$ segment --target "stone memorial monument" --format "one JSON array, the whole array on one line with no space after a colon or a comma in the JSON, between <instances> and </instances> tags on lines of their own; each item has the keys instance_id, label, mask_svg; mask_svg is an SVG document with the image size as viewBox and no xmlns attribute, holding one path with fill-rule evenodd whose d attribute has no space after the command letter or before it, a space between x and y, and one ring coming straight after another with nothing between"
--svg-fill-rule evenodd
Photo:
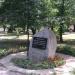
<instances>
[{"instance_id":1,"label":"stone memorial monument","mask_svg":"<svg viewBox=\"0 0 75 75\"><path fill-rule=\"evenodd\" d=\"M39 61L49 58L49 57L53 58L55 55L57 44L56 37L54 33L49 29L48 28L47 26L46 28L45 28L41 31L35 34L30 42L29 53L29 58L30 60L38 62Z\"/></svg>"}]
</instances>

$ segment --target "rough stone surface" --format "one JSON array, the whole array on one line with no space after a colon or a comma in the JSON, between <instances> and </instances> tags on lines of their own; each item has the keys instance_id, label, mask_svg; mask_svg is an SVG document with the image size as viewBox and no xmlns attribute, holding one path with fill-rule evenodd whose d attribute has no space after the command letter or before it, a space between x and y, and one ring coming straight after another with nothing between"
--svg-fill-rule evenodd
<instances>
[{"instance_id":1,"label":"rough stone surface","mask_svg":"<svg viewBox=\"0 0 75 75\"><path fill-rule=\"evenodd\" d=\"M33 48L32 46L33 38L30 43L29 54L29 59L34 60L32 61L37 61L37 62L41 60L47 59L49 57L53 58L55 54L57 45L56 37L54 33L50 30L47 28L45 28L45 29L35 34L33 37L36 37L47 38L47 43L46 48L47 49L43 50L37 48Z\"/></svg>"},{"instance_id":2,"label":"rough stone surface","mask_svg":"<svg viewBox=\"0 0 75 75\"><path fill-rule=\"evenodd\" d=\"M8 75L24 75L26 74L16 71L10 71L9 70Z\"/></svg>"},{"instance_id":3,"label":"rough stone surface","mask_svg":"<svg viewBox=\"0 0 75 75\"><path fill-rule=\"evenodd\" d=\"M6 70L7 69L4 65L0 63L0 70Z\"/></svg>"}]
</instances>

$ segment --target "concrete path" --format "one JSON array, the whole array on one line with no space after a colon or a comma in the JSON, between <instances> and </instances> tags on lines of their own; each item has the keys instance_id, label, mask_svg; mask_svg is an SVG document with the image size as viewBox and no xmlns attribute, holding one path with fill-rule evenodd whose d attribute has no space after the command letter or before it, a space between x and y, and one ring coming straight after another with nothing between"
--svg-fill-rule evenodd
<instances>
[{"instance_id":1,"label":"concrete path","mask_svg":"<svg viewBox=\"0 0 75 75\"><path fill-rule=\"evenodd\" d=\"M63 35L63 39L66 40L72 40L70 39L74 40L75 38L75 32L69 33L70 32L65 32Z\"/></svg>"},{"instance_id":2,"label":"concrete path","mask_svg":"<svg viewBox=\"0 0 75 75\"><path fill-rule=\"evenodd\" d=\"M27 39L27 35L20 35L18 38L16 35L12 36L11 34L11 36L5 35L7 36L0 35L0 40L14 40L12 39L19 40L26 40ZM29 39L31 39L33 37L30 35Z\"/></svg>"},{"instance_id":3,"label":"concrete path","mask_svg":"<svg viewBox=\"0 0 75 75\"><path fill-rule=\"evenodd\" d=\"M10 62L12 58L19 58L17 57L22 58L26 58L26 54L25 56L26 53L22 52L21 53L13 54L7 56L0 60L0 75L25 75L23 72L24 71L26 70L22 70L15 66L14 65L12 62ZM19 70L23 71L21 73Z\"/></svg>"},{"instance_id":4,"label":"concrete path","mask_svg":"<svg viewBox=\"0 0 75 75\"><path fill-rule=\"evenodd\" d=\"M19 53L11 54L7 56L2 59L0 59L0 75L73 75L69 73L71 72L69 71L72 71L75 67L75 57L70 56L62 54L57 54L59 53L55 54L58 55L62 57L62 59L63 57L66 62L65 64L59 67L52 69L36 70L31 70L20 68L14 65L11 61L12 58L22 58L26 59L26 52L21 52ZM57 74L54 74L55 73Z\"/></svg>"}]
</instances>

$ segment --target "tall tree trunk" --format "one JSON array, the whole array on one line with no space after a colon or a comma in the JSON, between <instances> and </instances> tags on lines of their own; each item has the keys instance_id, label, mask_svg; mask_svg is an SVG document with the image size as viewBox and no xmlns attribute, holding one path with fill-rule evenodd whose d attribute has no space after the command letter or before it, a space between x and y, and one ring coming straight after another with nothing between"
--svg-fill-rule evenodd
<instances>
[{"instance_id":1,"label":"tall tree trunk","mask_svg":"<svg viewBox=\"0 0 75 75\"><path fill-rule=\"evenodd\" d=\"M29 42L30 44L29 39L29 26L27 24L27 58L29 55Z\"/></svg>"},{"instance_id":2,"label":"tall tree trunk","mask_svg":"<svg viewBox=\"0 0 75 75\"><path fill-rule=\"evenodd\" d=\"M60 41L62 44L63 40L62 35L63 31L63 27L61 27L65 24L63 23L64 21L64 11L65 13L64 4L64 0L62 0L61 9L60 13L62 14L60 15L61 17L60 30L60 34L59 32L60 36Z\"/></svg>"},{"instance_id":3,"label":"tall tree trunk","mask_svg":"<svg viewBox=\"0 0 75 75\"><path fill-rule=\"evenodd\" d=\"M29 4L29 0L26 0L27 4L26 3L26 8L27 14L26 19L27 31L27 56L29 59L29 28L30 22L29 24L30 17L30 13Z\"/></svg>"},{"instance_id":4,"label":"tall tree trunk","mask_svg":"<svg viewBox=\"0 0 75 75\"><path fill-rule=\"evenodd\" d=\"M60 39L61 44L63 41L62 35L63 31L63 27L62 29L63 23L62 24L61 22L59 31Z\"/></svg>"}]
</instances>

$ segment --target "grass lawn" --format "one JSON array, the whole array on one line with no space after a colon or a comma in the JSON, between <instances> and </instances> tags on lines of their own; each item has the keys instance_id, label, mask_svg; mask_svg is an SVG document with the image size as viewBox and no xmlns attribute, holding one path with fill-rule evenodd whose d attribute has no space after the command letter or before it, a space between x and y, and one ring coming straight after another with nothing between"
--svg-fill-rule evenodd
<instances>
[{"instance_id":1,"label":"grass lawn","mask_svg":"<svg viewBox=\"0 0 75 75\"><path fill-rule=\"evenodd\" d=\"M63 39L65 41L62 43L58 43L58 45L57 52L58 52L70 55L75 56L75 33L73 33L69 34L63 35Z\"/></svg>"},{"instance_id":2,"label":"grass lawn","mask_svg":"<svg viewBox=\"0 0 75 75\"><path fill-rule=\"evenodd\" d=\"M9 54L12 53L23 51L26 51L27 49L27 43L26 38L27 40L27 35L21 35L18 37L12 35L8 35L2 36L1 34L0 41L0 58ZM15 39L15 37L16 37L16 38ZM30 36L30 38L31 38L31 37Z\"/></svg>"},{"instance_id":3,"label":"grass lawn","mask_svg":"<svg viewBox=\"0 0 75 75\"><path fill-rule=\"evenodd\" d=\"M0 58L9 54L17 52L25 51L27 49L26 44L27 46L27 41L25 40L26 41L22 40L24 41L20 40L6 40L4 41L0 41Z\"/></svg>"}]
</instances>

